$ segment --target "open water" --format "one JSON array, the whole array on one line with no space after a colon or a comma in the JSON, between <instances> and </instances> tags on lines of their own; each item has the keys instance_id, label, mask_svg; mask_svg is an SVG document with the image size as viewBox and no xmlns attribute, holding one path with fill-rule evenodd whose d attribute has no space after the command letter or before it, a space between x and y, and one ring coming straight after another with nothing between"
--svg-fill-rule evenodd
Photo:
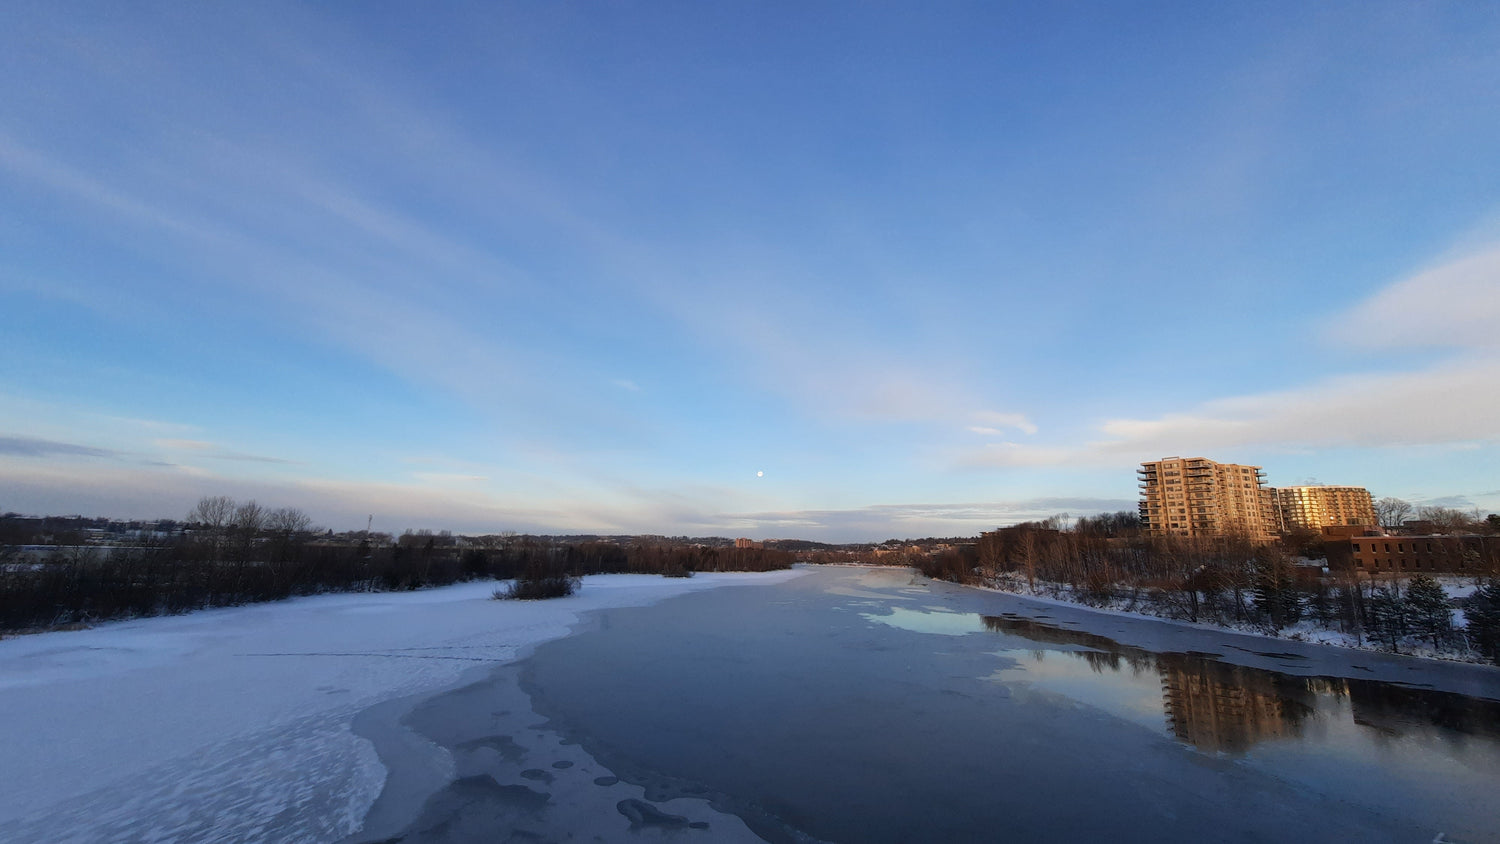
<instances>
[{"instance_id":1,"label":"open water","mask_svg":"<svg viewBox=\"0 0 1500 844\"><path fill-rule=\"evenodd\" d=\"M490 746L490 762L433 799L407 841L603 839L626 835L708 841L755 836L774 842L1071 841L1434 841L1500 841L1500 813L1493 802L1500 773L1500 670L1448 665L1105 616L921 580L906 571L831 568L775 586L713 590L643 608L605 611L578 634L541 646L529 659L473 686L430 701L408 721L447 747ZM528 757L516 740L550 745L547 759ZM577 762L573 783L559 780Z\"/></svg>"}]
</instances>

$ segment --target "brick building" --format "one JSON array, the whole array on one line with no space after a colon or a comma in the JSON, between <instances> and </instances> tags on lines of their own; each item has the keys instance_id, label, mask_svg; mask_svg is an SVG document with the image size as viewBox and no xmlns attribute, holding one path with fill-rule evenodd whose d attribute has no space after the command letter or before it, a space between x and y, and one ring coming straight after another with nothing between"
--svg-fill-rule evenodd
<instances>
[{"instance_id":1,"label":"brick building","mask_svg":"<svg viewBox=\"0 0 1500 844\"><path fill-rule=\"evenodd\" d=\"M1324 539L1330 566L1350 566L1357 571L1400 574L1435 573L1478 575L1500 571L1500 537L1473 535L1385 535L1371 531L1364 535L1338 535L1328 530Z\"/></svg>"}]
</instances>

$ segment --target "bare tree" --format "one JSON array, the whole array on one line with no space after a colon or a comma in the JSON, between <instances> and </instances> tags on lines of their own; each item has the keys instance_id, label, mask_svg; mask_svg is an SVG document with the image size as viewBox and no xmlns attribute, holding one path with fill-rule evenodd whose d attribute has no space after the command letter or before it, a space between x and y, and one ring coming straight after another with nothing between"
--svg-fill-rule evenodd
<instances>
[{"instance_id":1,"label":"bare tree","mask_svg":"<svg viewBox=\"0 0 1500 844\"><path fill-rule=\"evenodd\" d=\"M242 600L242 594L246 584L247 570L254 548L254 544L265 523L266 512L254 499L241 504L235 509L230 526L231 541L230 546L230 560L235 563L233 586L234 601Z\"/></svg>"},{"instance_id":2,"label":"bare tree","mask_svg":"<svg viewBox=\"0 0 1500 844\"><path fill-rule=\"evenodd\" d=\"M195 507L188 512L185 520L190 523L202 526L212 530L222 530L229 524L235 511L235 503L232 498L225 496L206 496L201 498Z\"/></svg>"},{"instance_id":3,"label":"bare tree","mask_svg":"<svg viewBox=\"0 0 1500 844\"><path fill-rule=\"evenodd\" d=\"M1031 594L1036 594L1036 577L1037 547L1036 534L1034 530L1028 529L1021 534L1020 543L1021 560L1027 574L1028 590Z\"/></svg>"},{"instance_id":4,"label":"bare tree","mask_svg":"<svg viewBox=\"0 0 1500 844\"><path fill-rule=\"evenodd\" d=\"M1375 502L1374 507L1378 518L1383 526L1390 528L1400 527L1403 521L1411 514L1413 509L1411 504L1403 500L1392 497L1385 497Z\"/></svg>"},{"instance_id":5,"label":"bare tree","mask_svg":"<svg viewBox=\"0 0 1500 844\"><path fill-rule=\"evenodd\" d=\"M1044 528L1060 531L1067 531L1073 526L1073 518L1067 512L1062 513L1058 513L1041 521L1040 525Z\"/></svg>"},{"instance_id":6,"label":"bare tree","mask_svg":"<svg viewBox=\"0 0 1500 844\"><path fill-rule=\"evenodd\" d=\"M264 526L267 514L266 510L252 499L240 505L235 509L232 519L232 528L243 535L253 535L261 530Z\"/></svg>"},{"instance_id":7,"label":"bare tree","mask_svg":"<svg viewBox=\"0 0 1500 844\"><path fill-rule=\"evenodd\" d=\"M227 496L206 496L201 498L197 504L187 515L185 521L198 526L210 543L213 561L219 560L227 530L232 522L235 512L235 501Z\"/></svg>"},{"instance_id":8,"label":"bare tree","mask_svg":"<svg viewBox=\"0 0 1500 844\"><path fill-rule=\"evenodd\" d=\"M1417 509L1417 517L1421 520L1430 522L1439 533L1459 533L1473 531L1476 527L1476 519L1470 514L1457 509L1440 506L1422 506Z\"/></svg>"},{"instance_id":9,"label":"bare tree","mask_svg":"<svg viewBox=\"0 0 1500 844\"><path fill-rule=\"evenodd\" d=\"M290 588L289 583L295 579L300 568L302 555L302 544L312 525L310 517L300 509L283 507L269 512L264 519L265 529L270 535L271 554L267 560L273 579L273 588L279 593Z\"/></svg>"},{"instance_id":10,"label":"bare tree","mask_svg":"<svg viewBox=\"0 0 1500 844\"><path fill-rule=\"evenodd\" d=\"M309 531L312 525L311 518L300 509L284 507L269 512L265 518L265 529L274 533L282 535L293 535Z\"/></svg>"}]
</instances>

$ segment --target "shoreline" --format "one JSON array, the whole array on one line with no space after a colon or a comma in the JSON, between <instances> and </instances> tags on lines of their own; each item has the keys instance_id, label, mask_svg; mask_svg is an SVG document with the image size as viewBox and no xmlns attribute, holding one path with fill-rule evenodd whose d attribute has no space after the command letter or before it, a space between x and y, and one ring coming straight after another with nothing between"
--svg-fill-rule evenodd
<instances>
[{"instance_id":1,"label":"shoreline","mask_svg":"<svg viewBox=\"0 0 1500 844\"><path fill-rule=\"evenodd\" d=\"M1169 618L1148 613L1111 607L1097 607L1077 601L1047 595L1023 593L981 584L954 584L981 591L1009 595L1029 600L1060 606L1074 607L1101 614L1146 619L1211 631L1220 631L1281 641L1338 648L1355 652L1380 654L1413 658L1453 664L1500 667L1476 654L1472 658L1426 649L1409 652L1392 651L1368 642L1368 637L1362 637L1365 644L1355 644L1348 641L1352 634L1321 628L1313 632L1328 636L1301 636L1296 633L1285 635L1252 628L1232 627L1208 622Z\"/></svg>"},{"instance_id":2,"label":"shoreline","mask_svg":"<svg viewBox=\"0 0 1500 844\"><path fill-rule=\"evenodd\" d=\"M1001 598L1019 603L1026 611L1012 614L1063 630L1105 637L1120 645L1156 652L1208 654L1223 662L1303 677L1317 676L1359 680L1372 680L1490 700L1500 700L1500 667L1487 664L1433 659L1370 649L1359 649L1276 637L1200 623L1183 622L1139 613L1095 608L1065 600L1019 594L997 589L930 579L912 569L914 581L927 587L933 596L967 611L982 613L983 599ZM1274 650L1262 645L1275 641ZM941 606L940 611L962 611Z\"/></svg>"}]
</instances>

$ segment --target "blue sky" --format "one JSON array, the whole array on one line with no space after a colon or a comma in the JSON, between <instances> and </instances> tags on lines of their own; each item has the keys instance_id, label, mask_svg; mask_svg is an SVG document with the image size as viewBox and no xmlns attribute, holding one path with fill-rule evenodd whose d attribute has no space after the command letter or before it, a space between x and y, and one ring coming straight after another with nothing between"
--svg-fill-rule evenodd
<instances>
[{"instance_id":1,"label":"blue sky","mask_svg":"<svg viewBox=\"0 0 1500 844\"><path fill-rule=\"evenodd\" d=\"M863 539L972 533L1024 518L1134 507L1136 463L1178 453L1264 465L1273 484L1346 483L1413 500L1500 511L1500 5L1477 3L1013 4L595 3L70 4L14 2L0 14L0 510L179 517L205 493L303 507L329 527L428 528Z\"/></svg>"}]
</instances>

